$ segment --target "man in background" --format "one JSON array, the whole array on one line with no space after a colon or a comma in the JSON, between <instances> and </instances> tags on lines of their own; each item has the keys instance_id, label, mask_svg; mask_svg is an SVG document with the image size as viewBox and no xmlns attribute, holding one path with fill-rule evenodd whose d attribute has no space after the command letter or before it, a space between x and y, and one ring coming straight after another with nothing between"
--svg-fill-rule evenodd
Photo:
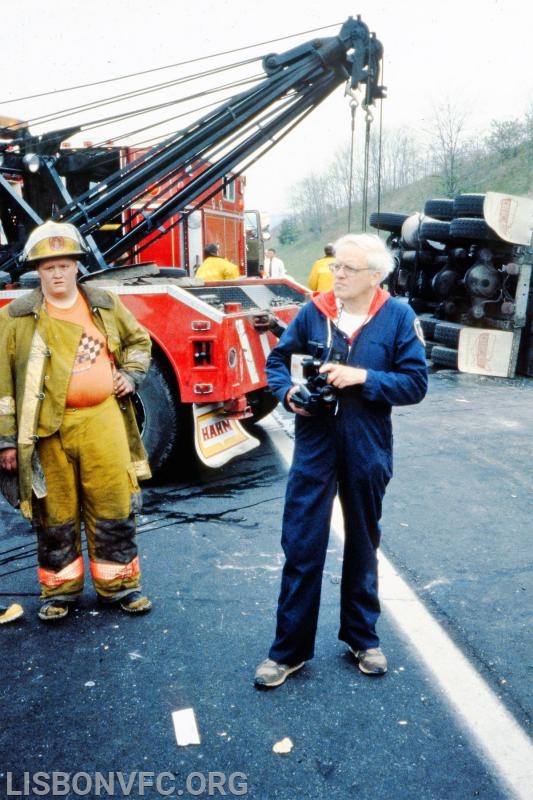
<instances>
[{"instance_id":1,"label":"man in background","mask_svg":"<svg viewBox=\"0 0 533 800\"><path fill-rule=\"evenodd\" d=\"M273 248L268 248L265 252L265 261L263 277L268 278L279 278L285 276L286 272L284 262L276 254L276 250Z\"/></svg>"}]
</instances>

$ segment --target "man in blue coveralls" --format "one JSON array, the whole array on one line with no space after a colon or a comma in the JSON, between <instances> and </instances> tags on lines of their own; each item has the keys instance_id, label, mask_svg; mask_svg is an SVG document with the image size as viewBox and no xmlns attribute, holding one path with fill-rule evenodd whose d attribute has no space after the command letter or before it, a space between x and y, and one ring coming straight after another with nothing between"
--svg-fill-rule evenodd
<instances>
[{"instance_id":1,"label":"man in blue coveralls","mask_svg":"<svg viewBox=\"0 0 533 800\"><path fill-rule=\"evenodd\" d=\"M278 603L276 634L267 659L259 665L254 676L256 687L276 687L313 657L323 573L329 537L333 502L338 492L344 519L344 551L342 568L339 639L346 643L362 673L383 676L388 666L375 628L379 615L377 552L380 540L380 519L385 491L392 474L392 406L420 403L428 390L425 350L420 324L412 309L379 286L394 267L393 256L377 234L349 234L336 241L331 267L335 279L332 291L317 293L298 313L268 357L266 368L269 386L286 409L295 413L295 447L287 484L281 539L285 560Z\"/></svg>"}]
</instances>

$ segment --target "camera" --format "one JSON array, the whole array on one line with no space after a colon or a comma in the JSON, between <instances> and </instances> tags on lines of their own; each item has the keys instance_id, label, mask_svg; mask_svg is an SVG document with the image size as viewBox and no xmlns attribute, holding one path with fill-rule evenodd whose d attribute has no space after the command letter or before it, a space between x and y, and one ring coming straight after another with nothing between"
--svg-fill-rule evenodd
<instances>
[{"instance_id":1,"label":"camera","mask_svg":"<svg viewBox=\"0 0 533 800\"><path fill-rule=\"evenodd\" d=\"M309 356L301 358L300 365L302 375L305 381L300 384L297 390L292 394L290 399L293 404L313 415L333 413L336 407L337 395L335 388L327 383L327 374L318 372L324 362L319 358ZM337 358L332 360L341 360Z\"/></svg>"}]
</instances>

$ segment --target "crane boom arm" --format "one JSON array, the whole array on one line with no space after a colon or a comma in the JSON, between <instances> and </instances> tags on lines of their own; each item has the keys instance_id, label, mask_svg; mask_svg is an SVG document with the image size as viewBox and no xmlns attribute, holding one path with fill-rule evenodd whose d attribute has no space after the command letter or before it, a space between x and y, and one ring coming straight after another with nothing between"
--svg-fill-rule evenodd
<instances>
[{"instance_id":1,"label":"crane boom arm","mask_svg":"<svg viewBox=\"0 0 533 800\"><path fill-rule=\"evenodd\" d=\"M364 87L364 106L384 96L384 87L379 85L380 65L383 53L381 44L361 20L350 17L343 25L338 36L313 40L283 53L267 55L263 60L264 78L252 87L236 95L196 121L112 172L104 173L100 181L83 191L73 193L67 190L65 177L88 173L105 163L106 149L63 152L58 147L68 132L58 130L43 137L32 137L27 130L7 139L0 168L0 219L13 248L0 267L16 274L19 254L23 243L20 228L28 229L46 217L74 223L88 242L91 250L88 271L101 270L137 247L147 235L159 230L171 217L189 214L209 197L209 190L229 174L238 175L317 106L341 84L348 83L351 91ZM138 211L129 226L115 225L113 235L106 237L105 245L98 246L94 237L103 226L112 227L125 211L134 206ZM165 200L154 209L142 204L147 190L164 189ZM5 177L22 176L23 197ZM0 130L0 155L3 146Z\"/></svg>"}]
</instances>

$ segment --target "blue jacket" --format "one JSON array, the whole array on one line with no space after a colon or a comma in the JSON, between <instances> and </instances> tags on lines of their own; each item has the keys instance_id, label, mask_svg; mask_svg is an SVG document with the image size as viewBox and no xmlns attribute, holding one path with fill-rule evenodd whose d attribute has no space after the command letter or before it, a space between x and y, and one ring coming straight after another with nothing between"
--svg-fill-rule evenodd
<instances>
[{"instance_id":1,"label":"blue jacket","mask_svg":"<svg viewBox=\"0 0 533 800\"><path fill-rule=\"evenodd\" d=\"M267 358L266 373L269 386L279 401L284 404L287 392L293 385L290 368L292 354L316 355L317 346L322 346L322 360L331 362L334 351L339 354L343 363L368 370L365 385L345 388L339 392L339 404L354 399L361 410L370 407L390 415L392 406L415 404L423 399L427 390L427 370L424 344L419 321L409 306L378 289L381 300L377 312L359 331L352 341L334 325L337 313L333 292L315 296L299 311Z\"/></svg>"}]
</instances>

